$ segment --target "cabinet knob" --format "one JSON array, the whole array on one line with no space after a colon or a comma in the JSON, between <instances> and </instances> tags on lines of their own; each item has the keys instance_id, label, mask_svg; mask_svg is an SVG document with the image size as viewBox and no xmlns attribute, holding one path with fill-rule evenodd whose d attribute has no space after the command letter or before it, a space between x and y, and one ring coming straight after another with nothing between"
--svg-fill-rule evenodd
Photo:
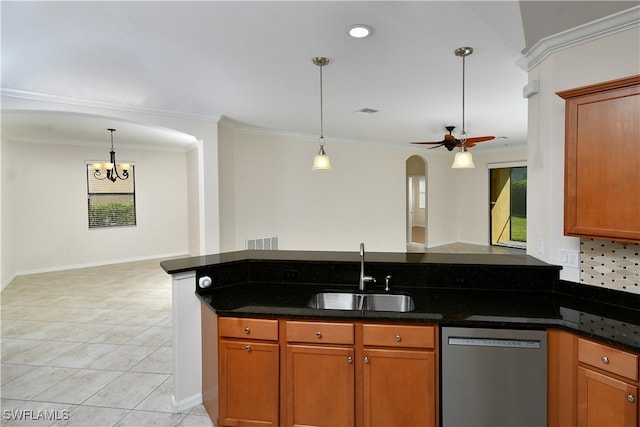
<instances>
[{"instance_id":1,"label":"cabinet knob","mask_svg":"<svg viewBox=\"0 0 640 427\"><path fill-rule=\"evenodd\" d=\"M632 403L635 402L635 399L633 395L629 394L627 397L627 400Z\"/></svg>"},{"instance_id":2,"label":"cabinet knob","mask_svg":"<svg viewBox=\"0 0 640 427\"><path fill-rule=\"evenodd\" d=\"M352 356L348 356L347 361L349 364L353 363L353 359Z\"/></svg>"},{"instance_id":3,"label":"cabinet knob","mask_svg":"<svg viewBox=\"0 0 640 427\"><path fill-rule=\"evenodd\" d=\"M245 348L246 351L249 352L251 351L251 345L246 345Z\"/></svg>"},{"instance_id":4,"label":"cabinet knob","mask_svg":"<svg viewBox=\"0 0 640 427\"><path fill-rule=\"evenodd\" d=\"M400 335L396 335L395 338L395 339L397 342L401 342L401 337Z\"/></svg>"},{"instance_id":5,"label":"cabinet knob","mask_svg":"<svg viewBox=\"0 0 640 427\"><path fill-rule=\"evenodd\" d=\"M607 356L603 356L602 355L601 360L604 364L608 364L609 362L609 360Z\"/></svg>"},{"instance_id":6,"label":"cabinet knob","mask_svg":"<svg viewBox=\"0 0 640 427\"><path fill-rule=\"evenodd\" d=\"M249 334L250 333L250 329L249 327L245 327L244 330L245 334Z\"/></svg>"},{"instance_id":7,"label":"cabinet knob","mask_svg":"<svg viewBox=\"0 0 640 427\"><path fill-rule=\"evenodd\" d=\"M367 357L364 358L364 363L367 364L369 363L369 358Z\"/></svg>"},{"instance_id":8,"label":"cabinet knob","mask_svg":"<svg viewBox=\"0 0 640 427\"><path fill-rule=\"evenodd\" d=\"M321 338L322 336L321 332L319 331L317 332L315 333L317 334L315 334L317 338Z\"/></svg>"}]
</instances>

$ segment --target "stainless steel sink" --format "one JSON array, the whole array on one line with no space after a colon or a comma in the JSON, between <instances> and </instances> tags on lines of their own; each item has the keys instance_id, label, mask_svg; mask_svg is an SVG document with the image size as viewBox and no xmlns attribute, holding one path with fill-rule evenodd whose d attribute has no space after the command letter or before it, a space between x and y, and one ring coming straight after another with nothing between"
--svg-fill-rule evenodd
<instances>
[{"instance_id":1,"label":"stainless steel sink","mask_svg":"<svg viewBox=\"0 0 640 427\"><path fill-rule=\"evenodd\" d=\"M323 293L319 293L314 295L308 304L309 308L340 310L361 310L362 308L365 295L354 293L341 293L325 292Z\"/></svg>"},{"instance_id":2,"label":"stainless steel sink","mask_svg":"<svg viewBox=\"0 0 640 427\"><path fill-rule=\"evenodd\" d=\"M380 311L405 312L413 311L415 307L412 297L408 295L392 294L367 294L365 300L365 310Z\"/></svg>"},{"instance_id":3,"label":"stainless steel sink","mask_svg":"<svg viewBox=\"0 0 640 427\"><path fill-rule=\"evenodd\" d=\"M313 295L308 304L308 307L317 309L361 311L359 310L375 311L406 312L413 311L415 307L412 297L408 295L392 294L372 294L354 293L324 292Z\"/></svg>"}]
</instances>

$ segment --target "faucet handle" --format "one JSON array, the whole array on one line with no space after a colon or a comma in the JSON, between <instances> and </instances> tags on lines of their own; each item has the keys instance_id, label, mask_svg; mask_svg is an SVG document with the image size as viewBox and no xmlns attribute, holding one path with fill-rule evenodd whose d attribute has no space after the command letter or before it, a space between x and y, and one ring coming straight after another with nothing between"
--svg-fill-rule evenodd
<instances>
[{"instance_id":1,"label":"faucet handle","mask_svg":"<svg viewBox=\"0 0 640 427\"><path fill-rule=\"evenodd\" d=\"M386 292L390 291L390 282L392 278L392 276L391 275L387 275L385 278L385 290Z\"/></svg>"}]
</instances>

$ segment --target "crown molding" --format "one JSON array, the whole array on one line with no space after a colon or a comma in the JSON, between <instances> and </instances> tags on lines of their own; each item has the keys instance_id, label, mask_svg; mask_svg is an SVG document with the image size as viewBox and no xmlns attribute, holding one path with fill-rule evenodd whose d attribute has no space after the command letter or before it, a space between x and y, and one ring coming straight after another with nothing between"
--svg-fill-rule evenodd
<instances>
[{"instance_id":1,"label":"crown molding","mask_svg":"<svg viewBox=\"0 0 640 427\"><path fill-rule=\"evenodd\" d=\"M57 103L78 106L104 109L128 113L136 113L152 115L217 123L221 116L219 115L206 115L154 108L137 106L129 104L95 100L91 100L39 92L29 91L11 88L0 87L0 95L8 97L38 101Z\"/></svg>"},{"instance_id":2,"label":"crown molding","mask_svg":"<svg viewBox=\"0 0 640 427\"><path fill-rule=\"evenodd\" d=\"M219 127L226 129L230 131L238 132L250 135L267 136L273 136L298 140L311 141L318 143L320 137L316 134L308 134L297 132L264 128L241 122L236 121L223 115L221 119L218 123ZM411 152L415 152L417 147L411 145L403 146L393 143L374 142L336 137L333 137L325 135L326 146L329 150L331 144L344 144L365 145L368 147L375 146Z\"/></svg>"},{"instance_id":3,"label":"crown molding","mask_svg":"<svg viewBox=\"0 0 640 427\"><path fill-rule=\"evenodd\" d=\"M626 10L582 25L553 35L540 40L517 61L517 65L525 71L529 72L533 69L551 54L560 51L585 43L633 28L640 27L640 6L636 6Z\"/></svg>"}]
</instances>

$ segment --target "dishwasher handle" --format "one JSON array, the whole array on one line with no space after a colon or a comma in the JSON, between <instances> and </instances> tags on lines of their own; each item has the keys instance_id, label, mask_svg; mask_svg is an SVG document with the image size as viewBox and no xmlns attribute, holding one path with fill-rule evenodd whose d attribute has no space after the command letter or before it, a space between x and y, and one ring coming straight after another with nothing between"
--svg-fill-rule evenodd
<instances>
[{"instance_id":1,"label":"dishwasher handle","mask_svg":"<svg viewBox=\"0 0 640 427\"><path fill-rule=\"evenodd\" d=\"M540 340L511 339L493 338L458 337L448 337L448 345L461 346L486 347L519 348L530 349L541 349L542 347Z\"/></svg>"}]
</instances>

